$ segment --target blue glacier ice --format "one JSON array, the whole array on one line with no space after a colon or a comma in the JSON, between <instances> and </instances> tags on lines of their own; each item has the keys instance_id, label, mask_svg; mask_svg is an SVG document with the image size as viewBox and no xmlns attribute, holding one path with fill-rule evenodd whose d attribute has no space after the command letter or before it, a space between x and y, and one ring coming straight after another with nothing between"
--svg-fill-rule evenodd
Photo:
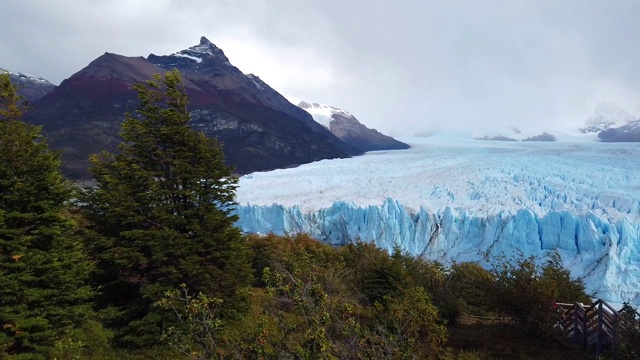
<instances>
[{"instance_id":1,"label":"blue glacier ice","mask_svg":"<svg viewBox=\"0 0 640 360\"><path fill-rule=\"evenodd\" d=\"M616 303L628 301L640 306L640 150L636 145L620 144L607 145L580 140L549 144L497 144L489 142L442 142L433 139L414 142L411 150L372 153L353 159L327 160L290 169L251 174L241 178L238 193L238 226L247 233L286 233L305 232L327 243L341 245L357 239L374 242L382 248L391 249L397 245L412 254L443 262L478 261L488 266L484 254L510 256L520 252L543 260L549 251L557 250L573 276L584 278L588 290L595 296Z\"/></svg>"}]
</instances>

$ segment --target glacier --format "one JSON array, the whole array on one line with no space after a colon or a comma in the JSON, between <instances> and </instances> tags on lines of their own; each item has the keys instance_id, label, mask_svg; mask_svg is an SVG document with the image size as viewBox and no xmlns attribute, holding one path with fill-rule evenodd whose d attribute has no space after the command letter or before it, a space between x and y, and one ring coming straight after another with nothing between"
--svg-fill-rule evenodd
<instances>
[{"instance_id":1,"label":"glacier","mask_svg":"<svg viewBox=\"0 0 640 360\"><path fill-rule=\"evenodd\" d=\"M573 276L582 277L593 296L615 303L627 301L640 306L640 149L634 144L597 143L592 136L566 136L553 143L536 143L476 141L454 136L441 135L428 138L401 139L411 145L412 149L370 153L351 159L325 160L293 168L250 174L240 178L238 191L237 224L246 233L283 233L305 232L327 243L341 245L355 240L370 241L387 250L397 246L414 255L443 262L475 261L487 266L492 256L523 254L543 260L550 250L557 250Z\"/></svg>"}]
</instances>

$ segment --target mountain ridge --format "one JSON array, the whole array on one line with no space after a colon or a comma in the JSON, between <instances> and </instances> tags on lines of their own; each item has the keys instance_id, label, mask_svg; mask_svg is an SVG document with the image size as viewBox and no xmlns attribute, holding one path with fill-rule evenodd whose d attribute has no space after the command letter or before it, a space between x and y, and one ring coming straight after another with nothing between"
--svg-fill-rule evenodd
<instances>
[{"instance_id":1,"label":"mountain ridge","mask_svg":"<svg viewBox=\"0 0 640 360\"><path fill-rule=\"evenodd\" d=\"M63 150L63 172L72 179L90 179L87 169L89 155L103 151L117 152L117 146L120 142L119 126L127 112L135 112L139 103L133 84L150 80L154 74L161 74L176 67L182 74L184 86L190 99L189 108L192 116L191 125L222 142L228 164L235 166L239 174L293 166L323 159L340 158L362 154L361 150L341 140L313 120L312 116L291 103L257 76L243 73L229 62L223 51L203 36L199 44L169 55L155 55L130 57L106 52L72 75L51 91L35 101L25 117L26 121L43 126L43 130L53 148Z\"/></svg>"}]
</instances>

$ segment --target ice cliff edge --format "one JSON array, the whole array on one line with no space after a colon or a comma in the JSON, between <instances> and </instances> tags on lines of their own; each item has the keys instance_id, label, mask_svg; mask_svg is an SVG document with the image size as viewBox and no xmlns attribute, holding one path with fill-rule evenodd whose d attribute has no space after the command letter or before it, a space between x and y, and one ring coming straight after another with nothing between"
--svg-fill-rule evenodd
<instances>
[{"instance_id":1,"label":"ice cliff edge","mask_svg":"<svg viewBox=\"0 0 640 360\"><path fill-rule=\"evenodd\" d=\"M345 202L335 202L331 207L305 213L298 207L247 205L238 206L236 211L239 216L238 226L247 233L286 233L305 232L325 242L336 245L345 244L358 239L375 242L381 248L392 249L396 244L413 255L443 262L477 261L488 267L487 259L482 254L511 256L519 252L543 259L549 250L557 249L574 277L584 277L588 291L601 298L615 302L629 301L640 306L640 225L626 218L608 219L589 211L581 214L552 210L540 216L530 210L506 211L491 215L479 215L460 209L448 207L436 212L423 207L418 210L411 209L392 199L387 199L381 206L359 206Z\"/></svg>"}]
</instances>

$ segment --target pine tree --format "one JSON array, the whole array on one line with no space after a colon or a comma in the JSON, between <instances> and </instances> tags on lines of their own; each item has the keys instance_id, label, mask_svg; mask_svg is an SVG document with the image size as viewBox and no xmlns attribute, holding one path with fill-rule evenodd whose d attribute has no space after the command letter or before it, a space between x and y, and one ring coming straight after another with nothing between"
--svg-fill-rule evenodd
<instances>
[{"instance_id":1,"label":"pine tree","mask_svg":"<svg viewBox=\"0 0 640 360\"><path fill-rule=\"evenodd\" d=\"M99 281L104 287L100 306L112 317L109 325L119 330L119 338L125 345L142 346L157 342L163 322L168 320L152 304L160 300L165 292L186 283L188 293L200 293L222 299L221 311L228 316L243 308L245 299L238 291L250 284L251 274L245 240L234 226L236 218L232 213L235 197L236 179L231 176L231 168L225 165L223 153L216 141L189 127L188 99L178 71L174 70L145 83L133 85L141 102L136 114L127 114L122 126L120 154L105 153L91 158L91 170L98 187L88 191L84 209L96 235L91 245L99 267Z\"/></svg>"},{"instance_id":2,"label":"pine tree","mask_svg":"<svg viewBox=\"0 0 640 360\"><path fill-rule=\"evenodd\" d=\"M72 188L59 172L59 154L49 149L46 141L40 134L40 128L20 121L25 108L7 74L0 74L0 358L15 355L19 357L41 358L65 331L82 323L91 315L91 299L94 291L85 284L91 267L83 253L80 240L74 235L74 223L65 215Z\"/></svg>"}]
</instances>

